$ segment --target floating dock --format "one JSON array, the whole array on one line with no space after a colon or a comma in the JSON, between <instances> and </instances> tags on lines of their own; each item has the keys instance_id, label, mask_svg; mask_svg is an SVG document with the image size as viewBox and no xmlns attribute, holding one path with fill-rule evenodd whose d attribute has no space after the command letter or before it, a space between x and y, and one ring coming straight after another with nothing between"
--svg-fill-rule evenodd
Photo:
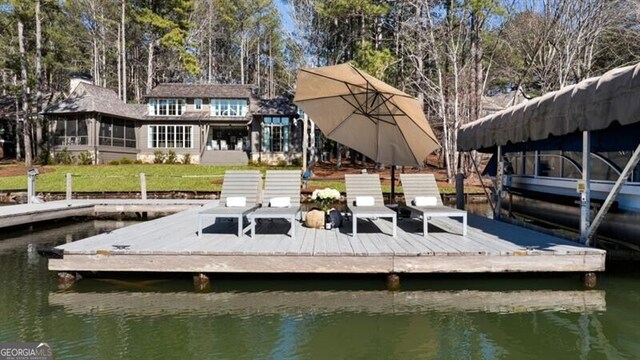
<instances>
[{"instance_id":1,"label":"floating dock","mask_svg":"<svg viewBox=\"0 0 640 360\"><path fill-rule=\"evenodd\" d=\"M487 273L514 272L596 272L605 270L605 251L505 223L469 214L467 235L463 237L461 223L455 219L439 218L429 220L429 235L422 237L422 221L402 219L398 222L397 237L392 237L391 221L383 220L359 220L357 237L351 236L351 223L347 220L342 228L329 230L307 228L296 222L295 238L289 237L290 223L280 220L264 220L257 224L255 238L251 238L247 227L242 237L237 237L237 223L224 219L205 221L203 236L197 236L197 215L204 207L197 207L154 220L130 226L57 247L63 251L63 259L49 259L49 270L63 272L171 272L204 273ZM209 202L205 207L214 206L216 202Z\"/></svg>"},{"instance_id":2,"label":"floating dock","mask_svg":"<svg viewBox=\"0 0 640 360\"><path fill-rule=\"evenodd\" d=\"M25 204L0 207L0 228L30 224L43 221L56 220L72 217L84 217L93 216L98 214L119 213L173 213L200 206L210 202L209 200L177 199L149 199L145 200L127 199L92 199L90 200L69 200L55 201L36 204Z\"/></svg>"}]
</instances>

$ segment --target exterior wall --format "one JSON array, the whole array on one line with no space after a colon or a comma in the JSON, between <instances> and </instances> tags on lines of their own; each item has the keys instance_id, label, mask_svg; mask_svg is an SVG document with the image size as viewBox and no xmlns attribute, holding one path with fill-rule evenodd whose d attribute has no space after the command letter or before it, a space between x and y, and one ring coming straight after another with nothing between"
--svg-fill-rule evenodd
<instances>
[{"instance_id":1,"label":"exterior wall","mask_svg":"<svg viewBox=\"0 0 640 360\"><path fill-rule=\"evenodd\" d=\"M204 115L209 114L210 110L210 102L209 98L202 98L202 109L200 110L196 110L195 107L195 99L193 98L187 98L186 101L186 111L189 112L202 112Z\"/></svg>"},{"instance_id":2,"label":"exterior wall","mask_svg":"<svg viewBox=\"0 0 640 360\"><path fill-rule=\"evenodd\" d=\"M111 161L116 160L120 160L124 158L128 159L133 161L137 159L138 150L130 148L124 148L105 146L99 146L97 149L98 156L97 157L98 161L96 162L99 164L107 164Z\"/></svg>"},{"instance_id":3,"label":"exterior wall","mask_svg":"<svg viewBox=\"0 0 640 360\"><path fill-rule=\"evenodd\" d=\"M251 126L251 132L250 136L251 140L251 147L250 160L258 162L258 161L274 165L283 160L289 163L295 159L302 158L302 137L303 127L302 122L291 119L290 132L290 144L288 153L280 152L262 152L262 116L254 116Z\"/></svg>"},{"instance_id":4,"label":"exterior wall","mask_svg":"<svg viewBox=\"0 0 640 360\"><path fill-rule=\"evenodd\" d=\"M161 150L166 153L170 150L173 150L181 160L184 154L191 154L191 163L199 163L200 155L204 145L203 140L202 128L199 124L191 122L175 121L158 121L156 122L147 122L141 125L138 140L137 142L139 151L137 158L144 162L153 162L154 157L153 153L157 150ZM150 148L148 145L148 134L149 125L189 125L193 126L192 148Z\"/></svg>"}]
</instances>

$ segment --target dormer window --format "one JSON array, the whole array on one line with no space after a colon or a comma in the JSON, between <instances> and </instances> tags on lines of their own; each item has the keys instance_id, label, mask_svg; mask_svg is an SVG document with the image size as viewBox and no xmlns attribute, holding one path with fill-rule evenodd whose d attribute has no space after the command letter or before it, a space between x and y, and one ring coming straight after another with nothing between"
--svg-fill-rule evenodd
<instances>
[{"instance_id":1,"label":"dormer window","mask_svg":"<svg viewBox=\"0 0 640 360\"><path fill-rule=\"evenodd\" d=\"M197 110L201 110L202 108L202 99L195 99L194 103L196 111Z\"/></svg>"},{"instance_id":2,"label":"dormer window","mask_svg":"<svg viewBox=\"0 0 640 360\"><path fill-rule=\"evenodd\" d=\"M186 104L184 99L151 99L149 102L149 115L156 116L178 116L182 115L185 111Z\"/></svg>"},{"instance_id":3,"label":"dormer window","mask_svg":"<svg viewBox=\"0 0 640 360\"><path fill-rule=\"evenodd\" d=\"M243 117L247 115L248 109L248 99L211 99L211 116L238 117Z\"/></svg>"}]
</instances>

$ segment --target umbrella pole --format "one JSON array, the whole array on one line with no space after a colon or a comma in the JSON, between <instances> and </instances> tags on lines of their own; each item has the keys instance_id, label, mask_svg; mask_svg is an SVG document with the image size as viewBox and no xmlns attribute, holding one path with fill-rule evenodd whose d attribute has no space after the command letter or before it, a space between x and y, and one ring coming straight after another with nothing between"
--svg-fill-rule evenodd
<instances>
[{"instance_id":1,"label":"umbrella pole","mask_svg":"<svg viewBox=\"0 0 640 360\"><path fill-rule=\"evenodd\" d=\"M392 165L391 168L391 189L390 200L390 204L394 204L395 202L395 165Z\"/></svg>"}]
</instances>

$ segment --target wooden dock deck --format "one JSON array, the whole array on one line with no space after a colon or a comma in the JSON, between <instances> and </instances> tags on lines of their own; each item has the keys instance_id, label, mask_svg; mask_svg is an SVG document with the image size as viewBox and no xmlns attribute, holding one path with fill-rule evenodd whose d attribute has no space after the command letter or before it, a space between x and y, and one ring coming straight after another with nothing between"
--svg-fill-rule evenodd
<instances>
[{"instance_id":1,"label":"wooden dock deck","mask_svg":"<svg viewBox=\"0 0 640 360\"><path fill-rule=\"evenodd\" d=\"M415 220L405 219L398 222L398 237L392 238L391 222L385 220L360 220L356 238L350 235L351 224L347 221L341 229L326 230L309 229L296 222L296 238L286 236L290 223L279 220L259 222L255 238L250 238L248 228L242 237L236 236L237 226L232 221L205 222L204 235L197 237L197 213L203 208L195 208L172 215L123 228L57 247L64 250L63 259L49 259L49 269L53 271L97 271L223 273L473 273L496 272L592 272L605 270L605 251L588 247L552 236L474 215L469 215L467 236L462 236L460 222L452 219L434 219L430 221L429 235L425 238L421 233L422 223Z\"/></svg>"},{"instance_id":2,"label":"wooden dock deck","mask_svg":"<svg viewBox=\"0 0 640 360\"><path fill-rule=\"evenodd\" d=\"M170 213L182 211L189 208L201 206L211 201L205 200L179 199L149 199L145 200L135 199L85 199L81 200L66 200L47 202L39 204L25 204L5 206L0 206L0 228L29 224L44 221L61 219L71 217L81 217L104 213L132 213L137 212Z\"/></svg>"}]
</instances>

